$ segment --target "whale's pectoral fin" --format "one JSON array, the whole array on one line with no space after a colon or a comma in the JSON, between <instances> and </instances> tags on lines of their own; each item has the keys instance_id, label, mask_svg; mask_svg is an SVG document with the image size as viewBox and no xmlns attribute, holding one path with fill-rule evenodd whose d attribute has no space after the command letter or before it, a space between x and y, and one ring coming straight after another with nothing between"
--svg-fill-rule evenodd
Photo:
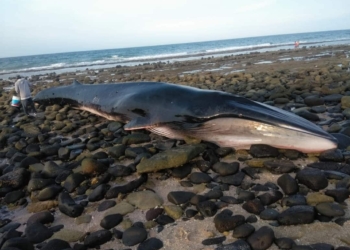
<instances>
[{"instance_id":1,"label":"whale's pectoral fin","mask_svg":"<svg viewBox=\"0 0 350 250\"><path fill-rule=\"evenodd\" d=\"M133 119L124 126L124 129L127 130L147 129L148 128L153 127L155 124L151 122L149 118L145 117L138 117L134 119Z\"/></svg>"}]
</instances>

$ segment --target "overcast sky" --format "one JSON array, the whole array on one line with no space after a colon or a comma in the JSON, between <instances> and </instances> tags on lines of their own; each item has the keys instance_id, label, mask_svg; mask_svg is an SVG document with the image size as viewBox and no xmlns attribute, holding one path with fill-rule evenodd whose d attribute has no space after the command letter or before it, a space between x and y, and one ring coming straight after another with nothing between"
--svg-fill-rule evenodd
<instances>
[{"instance_id":1,"label":"overcast sky","mask_svg":"<svg viewBox=\"0 0 350 250\"><path fill-rule=\"evenodd\" d=\"M0 0L0 57L5 57L63 52L105 49L191 42L281 34L333 30L350 29L350 0L344 0Z\"/></svg>"}]
</instances>

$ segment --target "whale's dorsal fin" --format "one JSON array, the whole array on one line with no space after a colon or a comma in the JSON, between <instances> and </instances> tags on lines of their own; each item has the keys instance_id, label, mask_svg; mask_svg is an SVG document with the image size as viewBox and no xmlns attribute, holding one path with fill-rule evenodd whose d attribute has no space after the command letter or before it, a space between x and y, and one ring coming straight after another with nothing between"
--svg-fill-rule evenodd
<instances>
[{"instance_id":1,"label":"whale's dorsal fin","mask_svg":"<svg viewBox=\"0 0 350 250\"><path fill-rule=\"evenodd\" d=\"M74 78L72 85L81 85L81 83L79 82L75 79Z\"/></svg>"}]
</instances>

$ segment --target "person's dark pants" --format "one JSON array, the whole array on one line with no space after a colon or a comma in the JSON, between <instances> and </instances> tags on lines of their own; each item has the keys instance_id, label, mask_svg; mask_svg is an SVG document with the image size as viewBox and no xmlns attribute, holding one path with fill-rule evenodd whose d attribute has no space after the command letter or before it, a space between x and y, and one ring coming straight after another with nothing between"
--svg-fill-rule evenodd
<instances>
[{"instance_id":1,"label":"person's dark pants","mask_svg":"<svg viewBox=\"0 0 350 250\"><path fill-rule=\"evenodd\" d=\"M35 113L37 112L35 108L34 103L32 99L33 98L30 98L22 100L21 101L24 113L27 115L29 115L30 111L31 113Z\"/></svg>"}]
</instances>

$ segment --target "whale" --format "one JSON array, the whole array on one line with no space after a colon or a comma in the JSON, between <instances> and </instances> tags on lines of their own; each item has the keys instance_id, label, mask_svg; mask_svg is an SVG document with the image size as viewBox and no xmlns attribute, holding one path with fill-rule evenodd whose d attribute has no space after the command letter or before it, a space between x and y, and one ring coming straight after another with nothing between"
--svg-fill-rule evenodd
<instances>
[{"instance_id":1,"label":"whale","mask_svg":"<svg viewBox=\"0 0 350 250\"><path fill-rule=\"evenodd\" d=\"M201 89L177 84L157 82L138 82L91 84L82 84L75 80L72 84L49 88L42 90L35 95L33 101L41 105L51 105L55 104L70 105L74 108L87 111L107 119L124 123L124 131L145 129L156 134L169 138L181 140L192 139L210 142L222 147L231 147L237 149L249 149L252 145L263 144L282 149L293 149L305 153L320 152L331 149L337 148L337 140L331 135L315 124L291 112L262 103L256 102L240 96L221 91Z\"/></svg>"}]
</instances>

